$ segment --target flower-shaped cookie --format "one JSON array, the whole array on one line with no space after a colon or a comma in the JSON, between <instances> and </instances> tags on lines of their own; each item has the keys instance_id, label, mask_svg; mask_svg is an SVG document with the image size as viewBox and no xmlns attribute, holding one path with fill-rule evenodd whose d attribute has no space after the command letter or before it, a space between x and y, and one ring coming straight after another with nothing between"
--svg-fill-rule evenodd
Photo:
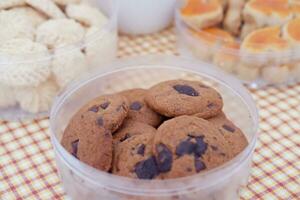
<instances>
[{"instance_id":1,"label":"flower-shaped cookie","mask_svg":"<svg viewBox=\"0 0 300 200\"><path fill-rule=\"evenodd\" d=\"M56 81L60 88L64 88L67 84L83 73L87 70L87 64L85 55L78 49L72 49L68 51L63 50L63 52L62 53L59 49L55 51L54 57L52 63L52 71L54 75Z\"/></svg>"},{"instance_id":2,"label":"flower-shaped cookie","mask_svg":"<svg viewBox=\"0 0 300 200\"><path fill-rule=\"evenodd\" d=\"M47 20L47 17L41 13L28 6L24 6L20 7L15 7L9 10L9 12L14 13L15 13L15 15L21 16L23 18L29 21L35 27L36 27Z\"/></svg>"},{"instance_id":3,"label":"flower-shaped cookie","mask_svg":"<svg viewBox=\"0 0 300 200\"><path fill-rule=\"evenodd\" d=\"M34 37L34 27L32 23L26 18L24 18L20 15L14 12L3 10L1 11L0 12L0 44L2 44L10 39L17 38L27 38L32 40Z\"/></svg>"},{"instance_id":4,"label":"flower-shaped cookie","mask_svg":"<svg viewBox=\"0 0 300 200\"><path fill-rule=\"evenodd\" d=\"M37 28L36 35L36 40L41 43L45 44L47 47L51 49L61 47L79 42L84 38L85 32L84 27L83 29L82 25L71 19L53 19L47 21L43 23Z\"/></svg>"},{"instance_id":5,"label":"flower-shaped cookie","mask_svg":"<svg viewBox=\"0 0 300 200\"><path fill-rule=\"evenodd\" d=\"M48 49L42 44L34 42L28 39L12 39L0 45L0 54L4 55L2 60L1 69L5 69L0 71L0 82L9 86L36 86L45 81L49 77L50 73L50 60L46 58L49 54Z\"/></svg>"}]
</instances>

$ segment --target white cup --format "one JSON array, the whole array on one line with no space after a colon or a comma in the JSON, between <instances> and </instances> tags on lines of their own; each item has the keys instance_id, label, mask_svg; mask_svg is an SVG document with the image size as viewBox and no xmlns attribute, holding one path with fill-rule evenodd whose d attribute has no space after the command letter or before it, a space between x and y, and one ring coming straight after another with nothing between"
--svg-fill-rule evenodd
<instances>
[{"instance_id":1,"label":"white cup","mask_svg":"<svg viewBox=\"0 0 300 200\"><path fill-rule=\"evenodd\" d=\"M133 34L133 35L140 34L147 34L157 32L165 28L170 24L173 19L176 0L119 0L120 7L119 12L118 25L119 29L122 33Z\"/></svg>"}]
</instances>

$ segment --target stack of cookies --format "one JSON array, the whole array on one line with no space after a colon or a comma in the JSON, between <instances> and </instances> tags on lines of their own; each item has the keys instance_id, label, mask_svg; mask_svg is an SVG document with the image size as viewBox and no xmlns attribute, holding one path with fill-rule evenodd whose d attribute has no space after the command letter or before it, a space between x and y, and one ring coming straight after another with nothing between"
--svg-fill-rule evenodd
<instances>
[{"instance_id":1,"label":"stack of cookies","mask_svg":"<svg viewBox=\"0 0 300 200\"><path fill-rule=\"evenodd\" d=\"M72 118L64 132L61 143L68 152L81 161L97 169L122 176L141 179L167 179L188 176L217 167L230 160L242 151L248 144L247 140L242 131L231 122L222 111L223 103L221 95L213 88L198 81L180 80L169 80L155 85L148 89L137 88L124 91L118 93L100 96L84 105Z\"/></svg>"}]
</instances>

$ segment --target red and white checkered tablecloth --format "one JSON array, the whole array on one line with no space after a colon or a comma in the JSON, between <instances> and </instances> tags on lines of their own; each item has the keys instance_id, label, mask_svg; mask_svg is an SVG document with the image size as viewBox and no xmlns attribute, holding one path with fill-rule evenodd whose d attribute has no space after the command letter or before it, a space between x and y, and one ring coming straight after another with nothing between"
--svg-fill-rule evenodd
<instances>
[{"instance_id":1,"label":"red and white checkered tablecloth","mask_svg":"<svg viewBox=\"0 0 300 200\"><path fill-rule=\"evenodd\" d=\"M254 162L247 187L242 188L241 193L241 199L268 199L293 200L300 199L300 83L289 87L267 88L263 90L250 90L259 108L261 120L259 132L259 138L256 150L254 156ZM66 197L58 176L52 148L49 136L49 120L47 118L32 121L14 122L0 122L0 199L5 200L24 199L28 200L43 199L65 199ZM176 53L175 36L172 29L153 35L135 37L129 36L122 36L120 42L120 47L119 56L140 55L159 52L161 53L172 54Z\"/></svg>"}]
</instances>

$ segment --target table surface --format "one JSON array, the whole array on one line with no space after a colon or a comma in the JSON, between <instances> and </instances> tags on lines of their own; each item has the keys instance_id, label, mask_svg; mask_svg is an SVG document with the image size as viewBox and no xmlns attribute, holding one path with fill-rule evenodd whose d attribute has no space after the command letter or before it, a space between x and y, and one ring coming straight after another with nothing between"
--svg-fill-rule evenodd
<instances>
[{"instance_id":1,"label":"table surface","mask_svg":"<svg viewBox=\"0 0 300 200\"><path fill-rule=\"evenodd\" d=\"M253 165L250 178L247 186L241 189L241 199L280 199L289 200L300 199L300 83L289 87L267 88L259 90L251 90L252 95L256 102L259 109L260 119L259 137L253 160ZM49 122L48 118L30 121L16 122L8 122L0 121L0 199L4 200L23 199L65 199L66 197L57 173L57 169L54 159L54 154L49 136ZM119 56L122 57L133 55L142 55L154 53L177 54L176 49L176 38L171 28L159 33L151 35L135 37L131 36L121 36L119 44Z\"/></svg>"}]
</instances>

